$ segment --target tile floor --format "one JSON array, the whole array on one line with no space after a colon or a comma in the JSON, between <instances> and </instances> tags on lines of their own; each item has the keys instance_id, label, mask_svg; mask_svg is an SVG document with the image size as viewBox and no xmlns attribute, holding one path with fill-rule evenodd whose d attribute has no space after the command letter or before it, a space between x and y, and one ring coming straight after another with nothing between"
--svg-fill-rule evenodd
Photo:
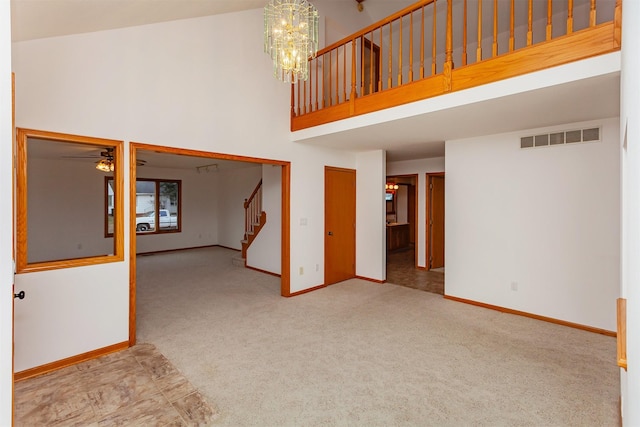
<instances>
[{"instance_id":1,"label":"tile floor","mask_svg":"<svg viewBox=\"0 0 640 427\"><path fill-rule=\"evenodd\" d=\"M387 255L387 282L407 287L444 295L444 272L438 271L428 271L415 268L415 250L412 248L407 250L393 252Z\"/></svg>"},{"instance_id":2,"label":"tile floor","mask_svg":"<svg viewBox=\"0 0 640 427\"><path fill-rule=\"evenodd\" d=\"M216 418L216 412L172 364L152 344L139 344L134 347L33 378L15 383L15 427L58 426L201 426L208 425Z\"/></svg>"}]
</instances>

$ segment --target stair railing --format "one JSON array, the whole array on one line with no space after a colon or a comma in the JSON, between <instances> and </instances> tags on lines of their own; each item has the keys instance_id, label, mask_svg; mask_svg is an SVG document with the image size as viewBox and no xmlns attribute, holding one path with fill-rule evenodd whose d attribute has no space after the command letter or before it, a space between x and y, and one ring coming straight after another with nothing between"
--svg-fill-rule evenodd
<instances>
[{"instance_id":1,"label":"stair railing","mask_svg":"<svg viewBox=\"0 0 640 427\"><path fill-rule=\"evenodd\" d=\"M247 237L255 232L255 227L259 224L262 211L262 181L261 179L255 188L249 198L244 200L245 218L245 240L249 238Z\"/></svg>"}]
</instances>

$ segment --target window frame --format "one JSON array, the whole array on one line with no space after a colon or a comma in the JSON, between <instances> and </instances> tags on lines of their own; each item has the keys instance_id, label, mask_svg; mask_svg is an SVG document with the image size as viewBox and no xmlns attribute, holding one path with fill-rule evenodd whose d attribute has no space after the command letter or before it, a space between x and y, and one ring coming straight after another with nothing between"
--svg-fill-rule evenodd
<instances>
[{"instance_id":1,"label":"window frame","mask_svg":"<svg viewBox=\"0 0 640 427\"><path fill-rule=\"evenodd\" d=\"M155 198L154 202L155 224L157 224L153 231L138 231L135 222L135 217L131 224L134 228L137 236L146 235L152 235L174 233L178 233L182 232L182 179L168 179L146 178L136 178L136 187L138 182L142 181L155 183ZM176 202L177 206L177 228L161 229L160 224L159 212L160 210L160 183L173 183L177 184L177 198ZM137 196L137 190L134 196L134 201Z\"/></svg>"},{"instance_id":2,"label":"window frame","mask_svg":"<svg viewBox=\"0 0 640 427\"><path fill-rule=\"evenodd\" d=\"M17 128L16 133L16 273L23 273L101 264L115 262L124 261L124 191L123 168L123 141L38 130ZM113 253L109 254L57 260L33 262L28 262L28 239L27 232L28 228L27 219L28 215L27 196L28 187L27 180L27 142L29 138L92 145L100 148L109 147L114 148L114 159L115 167L113 173L115 195L114 196L114 214Z\"/></svg>"}]
</instances>

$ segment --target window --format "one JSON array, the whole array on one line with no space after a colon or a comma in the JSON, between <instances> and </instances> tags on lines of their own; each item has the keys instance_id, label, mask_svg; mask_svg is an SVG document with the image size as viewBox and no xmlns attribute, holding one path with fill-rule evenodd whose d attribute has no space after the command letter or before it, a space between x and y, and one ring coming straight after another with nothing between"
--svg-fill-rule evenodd
<instances>
[{"instance_id":1,"label":"window","mask_svg":"<svg viewBox=\"0 0 640 427\"><path fill-rule=\"evenodd\" d=\"M136 184L136 231L140 234L147 234L173 232L181 232L181 180L137 179Z\"/></svg>"},{"instance_id":2,"label":"window","mask_svg":"<svg viewBox=\"0 0 640 427\"><path fill-rule=\"evenodd\" d=\"M123 239L123 222L122 141L111 140L35 130L17 129L16 140L17 151L16 164L17 209L16 234L16 267L18 272L38 271L122 261L124 252ZM108 158L112 168L106 172L96 169L96 163ZM105 200L108 207L107 226L102 225ZM101 188L106 188L107 197L102 199ZM111 182L105 185L105 172Z\"/></svg>"}]
</instances>

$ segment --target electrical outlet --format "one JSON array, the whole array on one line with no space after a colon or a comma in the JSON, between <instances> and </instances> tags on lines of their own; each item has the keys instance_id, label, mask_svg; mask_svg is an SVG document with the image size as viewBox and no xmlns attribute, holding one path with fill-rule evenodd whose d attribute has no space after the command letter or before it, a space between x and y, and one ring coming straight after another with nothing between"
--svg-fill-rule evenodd
<instances>
[{"instance_id":1,"label":"electrical outlet","mask_svg":"<svg viewBox=\"0 0 640 427\"><path fill-rule=\"evenodd\" d=\"M518 289L518 283L516 282L511 282L511 290L513 291L517 291Z\"/></svg>"},{"instance_id":2,"label":"electrical outlet","mask_svg":"<svg viewBox=\"0 0 640 427\"><path fill-rule=\"evenodd\" d=\"M301 265L301 267L299 267L299 275L303 275L304 273L304 269Z\"/></svg>"}]
</instances>

